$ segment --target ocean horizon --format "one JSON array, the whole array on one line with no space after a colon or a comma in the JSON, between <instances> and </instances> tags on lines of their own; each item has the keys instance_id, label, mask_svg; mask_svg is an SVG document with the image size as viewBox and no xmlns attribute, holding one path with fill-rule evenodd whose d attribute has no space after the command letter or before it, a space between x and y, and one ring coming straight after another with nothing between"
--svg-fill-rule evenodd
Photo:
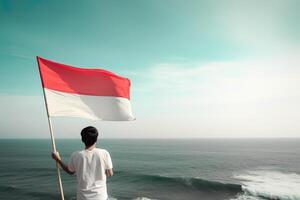
<instances>
[{"instance_id":1,"label":"ocean horizon","mask_svg":"<svg viewBox=\"0 0 300 200\"><path fill-rule=\"evenodd\" d=\"M96 147L107 149L111 154L114 166L114 176L107 181L109 197L114 200L148 200L159 199L163 200L196 199L212 200L225 199L235 200L290 199L300 199L300 138L266 138L260 139L254 138L250 139L232 138L223 139L209 138L190 138L180 139L176 138L152 139L100 139ZM51 139L37 139L0 139L0 149L2 156L0 163L0 194L3 199L59 199L59 193L57 184L55 164L50 156L51 150ZM56 139L57 149L66 163L72 152L83 149L83 145L79 139ZM65 196L66 200L76 199L76 186L75 177L62 172L62 178Z\"/></svg>"}]
</instances>

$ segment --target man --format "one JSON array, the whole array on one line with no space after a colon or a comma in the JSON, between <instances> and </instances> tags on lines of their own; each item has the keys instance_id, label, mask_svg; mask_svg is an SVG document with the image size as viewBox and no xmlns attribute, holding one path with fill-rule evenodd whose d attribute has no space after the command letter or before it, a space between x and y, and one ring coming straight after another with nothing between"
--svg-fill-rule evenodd
<instances>
[{"instance_id":1,"label":"man","mask_svg":"<svg viewBox=\"0 0 300 200\"><path fill-rule=\"evenodd\" d=\"M82 141L85 145L85 149L83 150L72 153L68 164L65 164L60 157L58 152L52 152L52 158L57 161L64 170L70 175L75 174L77 181L77 200L106 200L108 199L106 183L106 176L113 176L113 167L111 159L109 152L104 149L96 148L96 144L98 135L97 129L91 126L84 128L81 132Z\"/></svg>"}]
</instances>

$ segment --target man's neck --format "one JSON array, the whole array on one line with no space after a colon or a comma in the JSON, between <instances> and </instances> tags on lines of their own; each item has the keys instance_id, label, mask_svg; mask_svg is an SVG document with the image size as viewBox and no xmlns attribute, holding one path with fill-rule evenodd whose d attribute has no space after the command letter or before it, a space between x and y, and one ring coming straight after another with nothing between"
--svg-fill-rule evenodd
<instances>
[{"instance_id":1,"label":"man's neck","mask_svg":"<svg viewBox=\"0 0 300 200\"><path fill-rule=\"evenodd\" d=\"M96 143L90 146L86 146L85 149L90 151L91 150L95 148L96 147Z\"/></svg>"}]
</instances>

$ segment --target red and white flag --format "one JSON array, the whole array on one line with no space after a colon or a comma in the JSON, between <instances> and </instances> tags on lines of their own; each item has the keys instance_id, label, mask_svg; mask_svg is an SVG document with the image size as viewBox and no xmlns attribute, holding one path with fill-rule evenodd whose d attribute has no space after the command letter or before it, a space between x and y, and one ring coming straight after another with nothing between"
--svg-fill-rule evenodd
<instances>
[{"instance_id":1,"label":"red and white flag","mask_svg":"<svg viewBox=\"0 0 300 200\"><path fill-rule=\"evenodd\" d=\"M135 120L132 112L130 101L130 80L112 73L108 71L100 69L87 69L74 67L58 63L38 57L37 57L43 88L45 92L46 101L48 108L49 116L61 116L86 118L96 120L121 121Z\"/></svg>"}]
</instances>

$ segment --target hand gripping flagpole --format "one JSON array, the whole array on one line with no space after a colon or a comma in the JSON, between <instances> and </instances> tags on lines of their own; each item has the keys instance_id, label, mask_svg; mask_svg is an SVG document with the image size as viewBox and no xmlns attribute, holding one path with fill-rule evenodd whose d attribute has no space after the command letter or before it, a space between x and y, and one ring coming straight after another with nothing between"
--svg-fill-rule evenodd
<instances>
[{"instance_id":1,"label":"hand gripping flagpole","mask_svg":"<svg viewBox=\"0 0 300 200\"><path fill-rule=\"evenodd\" d=\"M53 131L51 119L49 115L48 105L46 99L45 90L43 86L43 92L44 100L46 108L47 115L49 128L50 129L50 133L52 145L52 151L55 152L56 152L56 146ZM61 196L61 200L64 200L64 195L63 188L62 184L60 171L59 164L60 163L56 162L57 176L59 188ZM43 83L41 75L40 69L39 67L39 71L42 85L43 85ZM38 65L39 65L38 59L37 61Z\"/></svg>"}]
</instances>

